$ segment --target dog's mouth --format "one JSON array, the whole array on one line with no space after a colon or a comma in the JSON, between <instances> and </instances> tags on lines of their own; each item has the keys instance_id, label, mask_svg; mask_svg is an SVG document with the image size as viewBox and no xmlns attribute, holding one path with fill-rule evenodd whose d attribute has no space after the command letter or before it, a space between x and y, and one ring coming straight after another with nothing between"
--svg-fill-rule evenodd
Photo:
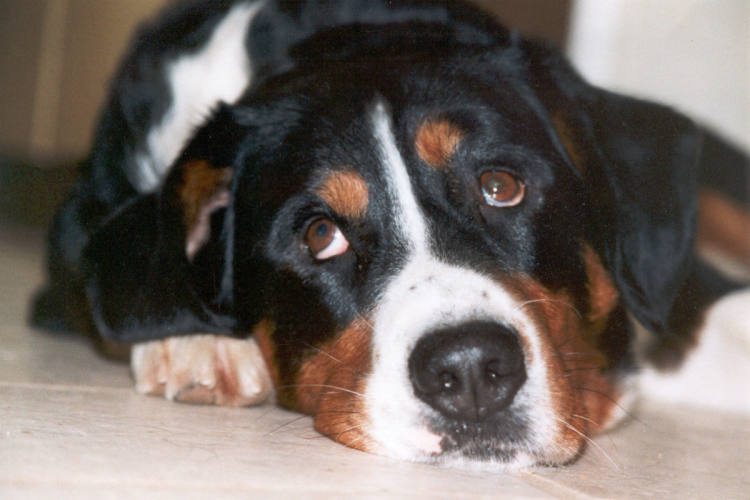
<instances>
[{"instance_id":1,"label":"dog's mouth","mask_svg":"<svg viewBox=\"0 0 750 500\"><path fill-rule=\"evenodd\" d=\"M518 453L518 449L510 446L503 442L493 441L489 441L479 438L462 439L463 443L459 445L455 442L453 437L449 437L443 440L447 441L444 447L444 456L458 456L480 462L489 462L512 463L516 461Z\"/></svg>"},{"instance_id":2,"label":"dog's mouth","mask_svg":"<svg viewBox=\"0 0 750 500\"><path fill-rule=\"evenodd\" d=\"M526 437L528 430L522 419L514 416L505 416L492 418L481 422L469 422L463 421L439 422L434 426L436 434L443 436L440 443L442 456L459 456L477 461L489 461L510 463L516 460L519 449L525 449L530 446Z\"/></svg>"}]
</instances>

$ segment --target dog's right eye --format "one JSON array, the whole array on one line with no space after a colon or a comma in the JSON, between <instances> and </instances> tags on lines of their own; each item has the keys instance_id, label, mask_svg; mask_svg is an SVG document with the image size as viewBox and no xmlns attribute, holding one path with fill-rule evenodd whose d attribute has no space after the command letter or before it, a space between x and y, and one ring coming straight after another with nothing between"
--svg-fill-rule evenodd
<instances>
[{"instance_id":1,"label":"dog's right eye","mask_svg":"<svg viewBox=\"0 0 750 500\"><path fill-rule=\"evenodd\" d=\"M349 249L349 242L335 223L329 219L325 218L320 218L313 221L309 226L305 235L305 243L313 257L317 260L326 260L343 254Z\"/></svg>"},{"instance_id":2,"label":"dog's right eye","mask_svg":"<svg viewBox=\"0 0 750 500\"><path fill-rule=\"evenodd\" d=\"M508 172L500 170L492 170L483 173L480 177L480 182L482 193L486 203L491 206L500 208L517 206L523 200L525 193L525 185L515 176Z\"/></svg>"}]
</instances>

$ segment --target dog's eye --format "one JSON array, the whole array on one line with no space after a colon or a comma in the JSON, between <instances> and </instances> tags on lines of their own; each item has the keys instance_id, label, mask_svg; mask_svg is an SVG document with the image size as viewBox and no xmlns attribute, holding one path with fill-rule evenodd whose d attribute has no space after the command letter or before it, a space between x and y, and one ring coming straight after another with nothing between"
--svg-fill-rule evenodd
<instances>
[{"instance_id":1,"label":"dog's eye","mask_svg":"<svg viewBox=\"0 0 750 500\"><path fill-rule=\"evenodd\" d=\"M510 173L503 171L486 171L480 177L480 182L483 196L487 204L494 207L510 207L518 205L523 199L525 192L525 186L520 180Z\"/></svg>"},{"instance_id":2,"label":"dog's eye","mask_svg":"<svg viewBox=\"0 0 750 500\"><path fill-rule=\"evenodd\" d=\"M306 232L305 239L305 243L314 258L318 260L326 260L341 255L347 251L349 247L349 243L335 223L329 219L323 218L319 218L311 223Z\"/></svg>"}]
</instances>

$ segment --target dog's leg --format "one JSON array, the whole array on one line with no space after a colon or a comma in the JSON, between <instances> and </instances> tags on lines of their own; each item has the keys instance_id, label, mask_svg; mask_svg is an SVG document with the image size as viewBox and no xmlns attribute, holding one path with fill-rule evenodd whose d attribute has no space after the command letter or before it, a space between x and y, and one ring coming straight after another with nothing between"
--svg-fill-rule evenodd
<instances>
[{"instance_id":1,"label":"dog's leg","mask_svg":"<svg viewBox=\"0 0 750 500\"><path fill-rule=\"evenodd\" d=\"M135 344L132 349L131 365L137 391L144 394L161 395L170 400L190 403L211 404L227 406L243 406L259 404L265 401L271 393L271 379L255 339L243 340L214 335L193 335Z\"/></svg>"}]
</instances>

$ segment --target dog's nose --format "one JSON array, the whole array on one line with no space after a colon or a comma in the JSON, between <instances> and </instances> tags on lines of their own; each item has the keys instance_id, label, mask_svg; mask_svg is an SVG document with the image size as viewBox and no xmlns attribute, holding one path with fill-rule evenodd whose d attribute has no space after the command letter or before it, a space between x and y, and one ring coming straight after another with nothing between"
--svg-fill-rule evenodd
<instances>
[{"instance_id":1,"label":"dog's nose","mask_svg":"<svg viewBox=\"0 0 750 500\"><path fill-rule=\"evenodd\" d=\"M410 377L416 396L447 417L460 420L480 421L509 407L526 378L523 353L516 333L508 327L493 322L471 322L433 332L423 337L412 350L408 363Z\"/></svg>"}]
</instances>

